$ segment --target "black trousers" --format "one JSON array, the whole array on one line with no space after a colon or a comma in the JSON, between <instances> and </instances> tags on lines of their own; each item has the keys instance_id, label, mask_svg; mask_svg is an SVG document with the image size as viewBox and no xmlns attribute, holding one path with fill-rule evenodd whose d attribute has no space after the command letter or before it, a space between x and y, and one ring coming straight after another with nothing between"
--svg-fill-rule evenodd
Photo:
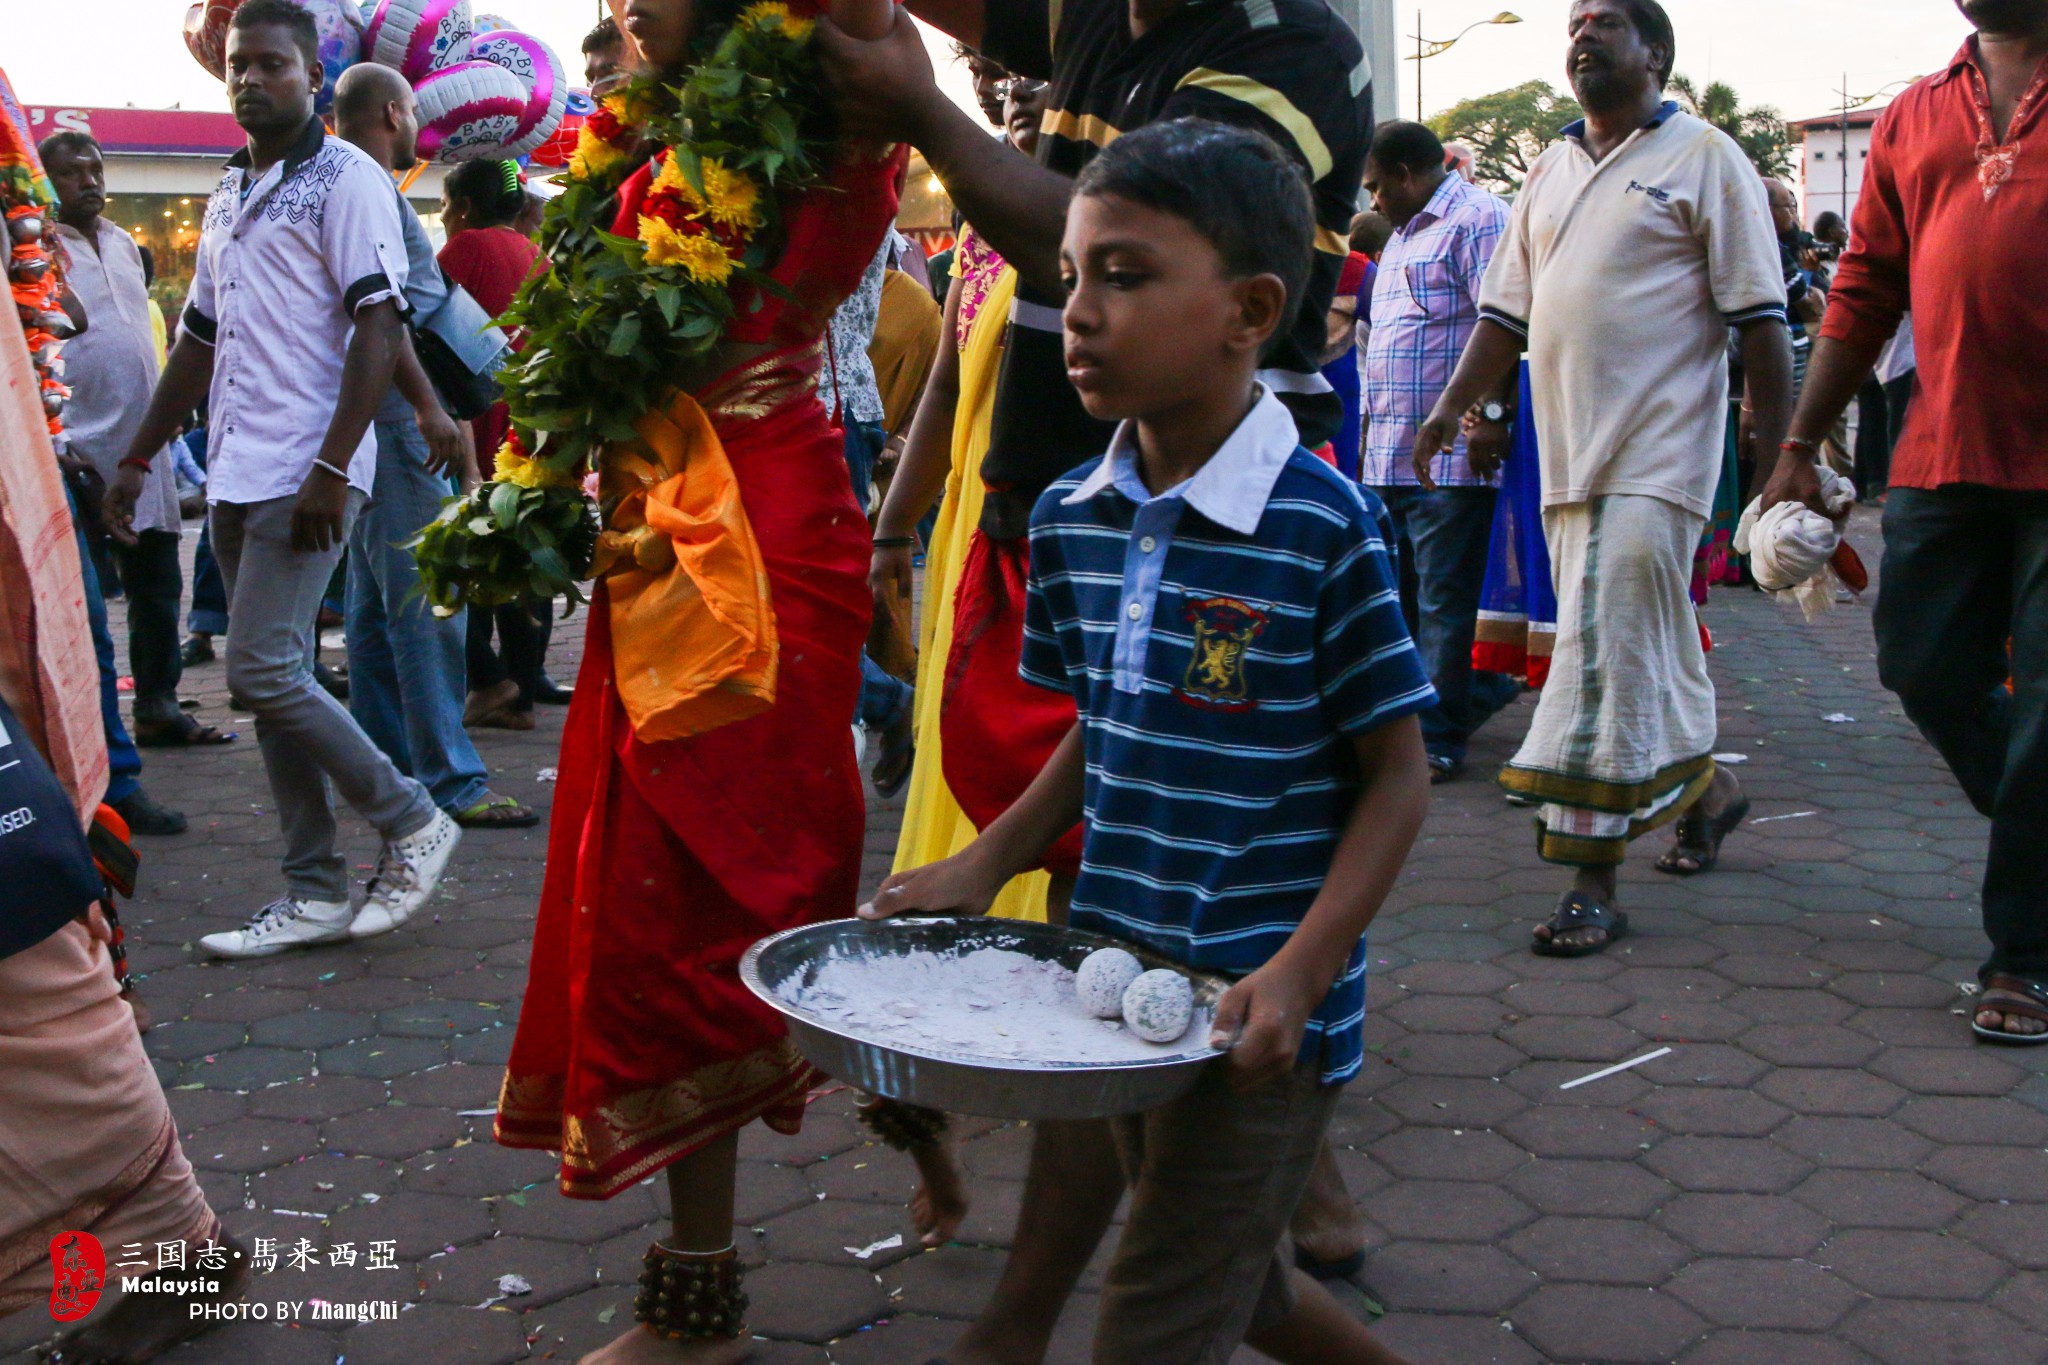
<instances>
[{"instance_id":1,"label":"black trousers","mask_svg":"<svg viewBox=\"0 0 2048 1365\"><path fill-rule=\"evenodd\" d=\"M141 531L134 547L112 542L113 555L128 602L129 663L134 680L133 716L142 724L176 719L179 714L177 691L182 672L179 616L183 590L179 533L169 528Z\"/></svg>"},{"instance_id":2,"label":"black trousers","mask_svg":"<svg viewBox=\"0 0 2048 1365\"><path fill-rule=\"evenodd\" d=\"M1885 554L1875 622L1881 680L1900 697L1908 716L1942 755L1976 809L1992 820L1982 914L1991 949L1981 975L2000 971L2048 981L2048 493L2014 492L1974 486L1952 486L1934 490L1893 488L1884 511Z\"/></svg>"}]
</instances>

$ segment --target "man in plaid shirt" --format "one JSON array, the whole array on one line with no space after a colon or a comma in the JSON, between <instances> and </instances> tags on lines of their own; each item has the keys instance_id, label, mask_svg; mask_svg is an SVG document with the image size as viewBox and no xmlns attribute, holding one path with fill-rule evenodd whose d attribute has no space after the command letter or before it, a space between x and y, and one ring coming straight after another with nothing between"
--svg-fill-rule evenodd
<instances>
[{"instance_id":1,"label":"man in plaid shirt","mask_svg":"<svg viewBox=\"0 0 2048 1365\"><path fill-rule=\"evenodd\" d=\"M1379 128L1365 167L1365 187L1396 230L1380 258L1370 303L1370 333L1362 369L1366 428L1360 479L1386 503L1400 537L1403 608L1440 701L1421 716L1433 783L1451 780L1462 768L1469 736L1517 692L1512 680L1497 674L1474 674L1471 656L1502 460L1507 450L1518 386L1511 380L1468 415L1464 435L1425 470L1412 462L1416 430L1447 386L1479 317L1477 302L1482 280L1510 216L1508 203L1447 171L1444 148L1434 133L1419 123L1393 122Z\"/></svg>"}]
</instances>

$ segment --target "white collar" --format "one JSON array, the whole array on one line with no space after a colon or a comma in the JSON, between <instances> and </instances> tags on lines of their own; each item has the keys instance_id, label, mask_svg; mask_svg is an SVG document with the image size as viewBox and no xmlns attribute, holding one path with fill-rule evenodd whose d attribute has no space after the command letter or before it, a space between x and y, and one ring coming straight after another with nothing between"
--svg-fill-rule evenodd
<instances>
[{"instance_id":1,"label":"white collar","mask_svg":"<svg viewBox=\"0 0 2048 1365\"><path fill-rule=\"evenodd\" d=\"M1161 496L1179 496L1210 520L1240 534L1254 534L1282 469L1301 441L1291 412L1263 384L1257 387L1258 397L1249 412L1213 456L1191 478ZM1121 422L1106 454L1078 489L1061 501L1066 505L1078 504L1119 483L1118 473L1127 470L1135 487L1143 487L1137 476L1138 455L1133 423Z\"/></svg>"}]
</instances>

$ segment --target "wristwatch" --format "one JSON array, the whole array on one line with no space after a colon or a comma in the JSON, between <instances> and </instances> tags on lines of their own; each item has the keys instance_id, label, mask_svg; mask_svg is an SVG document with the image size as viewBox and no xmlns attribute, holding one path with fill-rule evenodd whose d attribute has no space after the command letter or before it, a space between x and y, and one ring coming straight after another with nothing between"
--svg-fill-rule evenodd
<instances>
[{"instance_id":1,"label":"wristwatch","mask_svg":"<svg viewBox=\"0 0 2048 1365\"><path fill-rule=\"evenodd\" d=\"M1477 409L1478 414L1486 423L1505 424L1511 416L1511 410L1503 403L1497 400L1488 400Z\"/></svg>"}]
</instances>

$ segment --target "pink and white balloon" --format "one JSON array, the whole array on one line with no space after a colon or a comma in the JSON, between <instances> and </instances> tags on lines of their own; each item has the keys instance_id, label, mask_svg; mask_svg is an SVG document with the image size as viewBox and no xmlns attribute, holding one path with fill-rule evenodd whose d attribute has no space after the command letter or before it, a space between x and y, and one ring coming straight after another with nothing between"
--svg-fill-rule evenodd
<instances>
[{"instance_id":1,"label":"pink and white balloon","mask_svg":"<svg viewBox=\"0 0 2048 1365\"><path fill-rule=\"evenodd\" d=\"M529 89L507 69L487 61L462 61L429 73L415 85L419 129L418 152L422 158L445 163L479 159L506 159L529 103Z\"/></svg>"},{"instance_id":2,"label":"pink and white balloon","mask_svg":"<svg viewBox=\"0 0 2048 1365\"><path fill-rule=\"evenodd\" d=\"M528 96L516 131L498 155L511 160L526 155L546 141L561 123L570 93L561 63L548 45L531 35L507 29L473 37L468 53L470 60L488 62L507 71L520 81Z\"/></svg>"},{"instance_id":3,"label":"pink and white balloon","mask_svg":"<svg viewBox=\"0 0 2048 1365\"><path fill-rule=\"evenodd\" d=\"M474 27L468 0L374 0L374 8L366 4L369 16L362 39L365 58L398 70L417 89L430 72L464 62Z\"/></svg>"}]
</instances>

